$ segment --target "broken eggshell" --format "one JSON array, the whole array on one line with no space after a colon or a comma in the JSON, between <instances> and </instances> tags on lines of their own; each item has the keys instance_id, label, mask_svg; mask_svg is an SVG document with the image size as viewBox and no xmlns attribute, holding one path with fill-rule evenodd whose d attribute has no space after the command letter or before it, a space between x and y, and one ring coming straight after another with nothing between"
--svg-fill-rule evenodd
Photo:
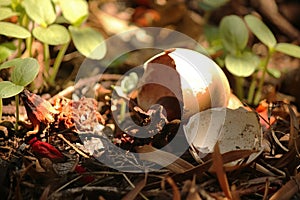
<instances>
[{"instance_id":1,"label":"broken eggshell","mask_svg":"<svg viewBox=\"0 0 300 200\"><path fill-rule=\"evenodd\" d=\"M154 104L159 104L163 105L167 113L168 120L176 119L182 119L184 131L189 144L191 144L198 149L201 156L211 152L218 140L222 153L239 149L260 149L261 143L261 131L258 119L255 113L247 111L242 107L242 103L230 92L230 87L227 79L225 75L218 65L209 58L195 51L181 48L175 48L163 52L149 59L144 65L145 72L139 83L139 90L137 100L140 107L146 111Z\"/></svg>"},{"instance_id":2,"label":"broken eggshell","mask_svg":"<svg viewBox=\"0 0 300 200\"><path fill-rule=\"evenodd\" d=\"M212 152L217 141L219 145L221 154L230 151L243 149L244 150L262 150L262 133L261 128L258 117L256 113L252 111L248 111L242 107L234 110L227 108L212 108L196 114L192 116L187 124L182 126L186 135L188 141L194 145L199 152L200 157L204 156L208 153Z\"/></svg>"},{"instance_id":3,"label":"broken eggshell","mask_svg":"<svg viewBox=\"0 0 300 200\"><path fill-rule=\"evenodd\" d=\"M226 107L228 103L230 95L230 87L227 79L224 73L214 61L200 53L189 49L179 48L175 48L173 49L167 50L149 59L144 65L145 71L140 81L137 99L139 106L146 111L154 104L159 104L163 105L167 113L168 120L179 119L186 120L194 114L209 108L220 107Z\"/></svg>"}]
</instances>

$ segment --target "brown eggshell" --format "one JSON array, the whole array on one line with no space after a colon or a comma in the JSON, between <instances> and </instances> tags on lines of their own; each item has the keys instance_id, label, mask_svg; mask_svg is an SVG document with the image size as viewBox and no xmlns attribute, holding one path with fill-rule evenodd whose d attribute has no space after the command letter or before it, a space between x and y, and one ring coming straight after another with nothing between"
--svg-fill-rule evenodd
<instances>
[{"instance_id":1,"label":"brown eggshell","mask_svg":"<svg viewBox=\"0 0 300 200\"><path fill-rule=\"evenodd\" d=\"M177 48L165 51L149 59L144 65L145 72L140 82L137 100L140 107L145 110L149 109L151 105L159 103L160 99L168 97L175 97L178 101L177 105L171 100L169 106L166 100L163 105L168 113L173 113L174 117L168 115L168 119L179 118L187 118L196 113L209 108L216 107L225 107L227 106L230 94L230 87L227 79L221 68L209 58L195 51L181 48ZM178 109L178 107L182 108L178 111L168 111L166 108L171 109ZM177 115L181 112L180 116Z\"/></svg>"}]
</instances>

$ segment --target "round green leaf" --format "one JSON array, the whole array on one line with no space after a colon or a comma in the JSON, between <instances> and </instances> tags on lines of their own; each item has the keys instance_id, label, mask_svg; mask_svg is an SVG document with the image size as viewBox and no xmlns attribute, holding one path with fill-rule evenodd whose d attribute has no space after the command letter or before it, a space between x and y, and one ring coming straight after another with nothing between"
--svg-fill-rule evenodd
<instances>
[{"instance_id":1,"label":"round green leaf","mask_svg":"<svg viewBox=\"0 0 300 200\"><path fill-rule=\"evenodd\" d=\"M9 8L5 7L0 7L0 20L6 19L10 17L18 15L18 13L13 11Z\"/></svg>"},{"instance_id":2,"label":"round green leaf","mask_svg":"<svg viewBox=\"0 0 300 200\"><path fill-rule=\"evenodd\" d=\"M56 19L56 15L54 11L53 4L52 6L51 0L24 0L22 3L26 11L26 12L31 19L37 23L45 27L48 25L52 24L55 20Z\"/></svg>"},{"instance_id":3,"label":"round green leaf","mask_svg":"<svg viewBox=\"0 0 300 200\"><path fill-rule=\"evenodd\" d=\"M4 63L0 65L0 70L3 69L4 69L16 66L20 61L21 63L22 58L18 58L11 60L7 61Z\"/></svg>"},{"instance_id":4,"label":"round green leaf","mask_svg":"<svg viewBox=\"0 0 300 200\"><path fill-rule=\"evenodd\" d=\"M39 70L39 65L36 59L32 58L27 58L21 59L23 58L19 58L11 61L8 61L6 65L11 64L9 65L14 66L14 68L11 75L11 79L14 84L22 86L26 86L27 85L33 81L37 75Z\"/></svg>"},{"instance_id":5,"label":"round green leaf","mask_svg":"<svg viewBox=\"0 0 300 200\"><path fill-rule=\"evenodd\" d=\"M281 77L281 73L280 70L278 70L274 68L267 68L267 73L271 76L278 79Z\"/></svg>"},{"instance_id":6,"label":"round green leaf","mask_svg":"<svg viewBox=\"0 0 300 200\"><path fill-rule=\"evenodd\" d=\"M16 49L15 45L12 43L4 43L0 45L0 62L2 62L10 56Z\"/></svg>"},{"instance_id":7,"label":"round green leaf","mask_svg":"<svg viewBox=\"0 0 300 200\"><path fill-rule=\"evenodd\" d=\"M294 45L295 44L283 43L279 43L275 46L275 50L277 50L278 51L294 57L300 58L300 46Z\"/></svg>"},{"instance_id":8,"label":"round green leaf","mask_svg":"<svg viewBox=\"0 0 300 200\"><path fill-rule=\"evenodd\" d=\"M250 52L244 52L241 56L237 56L229 54L226 56L225 61L226 68L227 68L229 72L236 76L243 77L247 77L254 73L254 72L256 69L259 62L259 58L254 54Z\"/></svg>"},{"instance_id":9,"label":"round green leaf","mask_svg":"<svg viewBox=\"0 0 300 200\"><path fill-rule=\"evenodd\" d=\"M70 33L76 48L81 53L85 56L92 59L101 59L105 56L106 52L106 45L103 36L98 32L90 27L80 28L72 26L69 26Z\"/></svg>"},{"instance_id":10,"label":"round green leaf","mask_svg":"<svg viewBox=\"0 0 300 200\"><path fill-rule=\"evenodd\" d=\"M248 15L244 17L244 18L248 26L255 36L263 43L270 48L273 48L276 44L277 42L275 37L268 27L259 19L256 17L252 15Z\"/></svg>"},{"instance_id":11,"label":"round green leaf","mask_svg":"<svg viewBox=\"0 0 300 200\"><path fill-rule=\"evenodd\" d=\"M44 43L52 45L59 45L64 44L70 41L70 36L68 31L65 27L61 25L53 24L46 28L42 27L37 27L33 29L33 35L39 40Z\"/></svg>"},{"instance_id":12,"label":"round green leaf","mask_svg":"<svg viewBox=\"0 0 300 200\"><path fill-rule=\"evenodd\" d=\"M128 76L125 76L123 80L121 82L121 87L125 93L129 93L130 92L135 88L138 83L138 76L135 72L131 72Z\"/></svg>"},{"instance_id":13,"label":"round green leaf","mask_svg":"<svg viewBox=\"0 0 300 200\"><path fill-rule=\"evenodd\" d=\"M18 94L22 91L23 91L24 87L25 86L16 85L13 83L9 81L3 81L1 82L0 83L0 98L8 98L14 96Z\"/></svg>"},{"instance_id":14,"label":"round green leaf","mask_svg":"<svg viewBox=\"0 0 300 200\"><path fill-rule=\"evenodd\" d=\"M199 2L199 6L203 9L209 11L216 9L224 5L228 2L230 1L228 0L203 0Z\"/></svg>"},{"instance_id":15,"label":"round green leaf","mask_svg":"<svg viewBox=\"0 0 300 200\"><path fill-rule=\"evenodd\" d=\"M24 28L18 25L12 23L6 22L0 22L0 35L4 35L10 37L18 38L23 39L30 37L30 32Z\"/></svg>"},{"instance_id":16,"label":"round green leaf","mask_svg":"<svg viewBox=\"0 0 300 200\"><path fill-rule=\"evenodd\" d=\"M230 52L234 54L239 51L244 49L246 47L248 40L248 32L247 28L245 24L241 18L235 15L230 15L225 17L221 20L220 27L220 36L223 44L226 49Z\"/></svg>"},{"instance_id":17,"label":"round green leaf","mask_svg":"<svg viewBox=\"0 0 300 200\"><path fill-rule=\"evenodd\" d=\"M215 43L213 42L218 41L222 40L220 38L219 28L216 26L210 25L208 24L204 26L204 33L205 37L208 41L210 43Z\"/></svg>"},{"instance_id":18,"label":"round green leaf","mask_svg":"<svg viewBox=\"0 0 300 200\"><path fill-rule=\"evenodd\" d=\"M59 0L60 5L62 10L63 15L71 24L75 25L79 25L87 18L88 14L88 5L86 1L84 0Z\"/></svg>"}]
</instances>

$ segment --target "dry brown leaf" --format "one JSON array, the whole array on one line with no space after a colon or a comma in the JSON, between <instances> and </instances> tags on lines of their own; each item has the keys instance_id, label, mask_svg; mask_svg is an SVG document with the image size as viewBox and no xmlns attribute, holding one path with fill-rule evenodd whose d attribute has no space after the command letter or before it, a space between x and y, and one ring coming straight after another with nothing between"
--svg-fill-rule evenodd
<instances>
[{"instance_id":1,"label":"dry brown leaf","mask_svg":"<svg viewBox=\"0 0 300 200\"><path fill-rule=\"evenodd\" d=\"M238 193L236 189L236 187L234 184L231 188L232 200L240 200L240 195Z\"/></svg>"},{"instance_id":2,"label":"dry brown leaf","mask_svg":"<svg viewBox=\"0 0 300 200\"><path fill-rule=\"evenodd\" d=\"M173 200L181 200L181 196L178 188L175 182L174 181L171 177L167 177L166 180L171 186L173 191Z\"/></svg>"},{"instance_id":3,"label":"dry brown leaf","mask_svg":"<svg viewBox=\"0 0 300 200\"><path fill-rule=\"evenodd\" d=\"M298 173L294 178L289 181L274 194L272 196L270 199L271 200L281 200L290 199L299 191L300 173Z\"/></svg>"},{"instance_id":4,"label":"dry brown leaf","mask_svg":"<svg viewBox=\"0 0 300 200\"><path fill-rule=\"evenodd\" d=\"M263 200L267 200L268 199L268 195L270 183L269 179L266 179L265 185L265 189L264 193Z\"/></svg>"},{"instance_id":5,"label":"dry brown leaf","mask_svg":"<svg viewBox=\"0 0 300 200\"><path fill-rule=\"evenodd\" d=\"M34 130L27 133L27 135L35 134L37 133L46 127L51 123L55 121L54 116L56 114L58 114L58 112L49 102L42 98L40 96L30 92L28 90L24 90L20 95L21 98L24 104L28 118L31 122L33 124Z\"/></svg>"},{"instance_id":6,"label":"dry brown leaf","mask_svg":"<svg viewBox=\"0 0 300 200\"><path fill-rule=\"evenodd\" d=\"M194 166L188 162L180 158L173 154L155 148L150 145L145 145L136 149L139 154L140 159L142 160L146 160L158 164L167 168L171 171L175 173L183 173L193 168L194 168Z\"/></svg>"},{"instance_id":7,"label":"dry brown leaf","mask_svg":"<svg viewBox=\"0 0 300 200\"><path fill-rule=\"evenodd\" d=\"M49 184L44 190L42 194L39 199L41 200L45 200L49 198L48 197L50 192L51 187Z\"/></svg>"},{"instance_id":8,"label":"dry brown leaf","mask_svg":"<svg viewBox=\"0 0 300 200\"><path fill-rule=\"evenodd\" d=\"M176 180L185 180L189 178L192 178L194 174L195 175L199 177L203 175L203 173L207 172L211 166L212 165L212 161L211 159L199 165L195 167L194 167L187 171L182 174L178 174L173 177ZM252 154L256 152L257 151L251 150L236 150L234 151L228 152L223 154L222 157L223 163L229 163L237 160L246 158L250 156Z\"/></svg>"},{"instance_id":9,"label":"dry brown leaf","mask_svg":"<svg viewBox=\"0 0 300 200\"><path fill-rule=\"evenodd\" d=\"M196 181L196 176L194 176L190 187L189 192L186 198L186 200L201 200L202 198L200 196L198 190L197 192Z\"/></svg>"},{"instance_id":10,"label":"dry brown leaf","mask_svg":"<svg viewBox=\"0 0 300 200\"><path fill-rule=\"evenodd\" d=\"M133 189L122 198L122 200L129 200L136 199L136 198L141 191L145 186L147 182L147 173L145 177L145 178L137 183Z\"/></svg>"},{"instance_id":11,"label":"dry brown leaf","mask_svg":"<svg viewBox=\"0 0 300 200\"><path fill-rule=\"evenodd\" d=\"M297 140L298 136L299 126L299 122L294 111L293 110L290 105L287 104L288 109L290 114L290 136L288 146L290 150L294 144L296 150L299 156L299 154Z\"/></svg>"},{"instance_id":12,"label":"dry brown leaf","mask_svg":"<svg viewBox=\"0 0 300 200\"><path fill-rule=\"evenodd\" d=\"M228 181L227 176L224 169L223 164L222 155L221 155L219 147L218 142L217 142L214 148L214 151L212 156L213 162L212 166L211 168L215 171L220 185L225 195L228 199L232 199L232 195L230 189Z\"/></svg>"},{"instance_id":13,"label":"dry brown leaf","mask_svg":"<svg viewBox=\"0 0 300 200\"><path fill-rule=\"evenodd\" d=\"M293 170L297 163L293 163L294 159L297 154L299 155L299 152L298 147L300 144L300 139L298 135L299 127L299 121L298 121L295 113L291 107L290 105L287 105L290 115L290 133L289 144L288 144L290 151L283 155L274 165L274 167L279 168L287 167Z\"/></svg>"},{"instance_id":14,"label":"dry brown leaf","mask_svg":"<svg viewBox=\"0 0 300 200\"><path fill-rule=\"evenodd\" d=\"M193 177L193 175L196 175L198 177L202 176L203 174L204 173L211 167L212 163L212 161L210 160L193 168L187 171L182 174L176 174L173 178L177 181L179 181L186 180Z\"/></svg>"},{"instance_id":15,"label":"dry brown leaf","mask_svg":"<svg viewBox=\"0 0 300 200\"><path fill-rule=\"evenodd\" d=\"M226 164L230 163L234 161L239 161L243 159L247 159L247 161L244 166L248 165L249 164L257 158L257 156L261 154L262 152L262 151L248 150L235 150L227 152L223 154L222 153L223 163Z\"/></svg>"}]
</instances>

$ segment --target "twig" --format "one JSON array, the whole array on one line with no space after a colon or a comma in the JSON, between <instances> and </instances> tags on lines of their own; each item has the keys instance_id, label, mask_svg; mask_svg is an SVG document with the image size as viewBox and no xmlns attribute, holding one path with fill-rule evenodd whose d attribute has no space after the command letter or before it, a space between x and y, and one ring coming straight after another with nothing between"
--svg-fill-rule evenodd
<instances>
[{"instance_id":1,"label":"twig","mask_svg":"<svg viewBox=\"0 0 300 200\"><path fill-rule=\"evenodd\" d=\"M272 129L271 128L272 137L274 141L280 148L286 152L287 152L290 150L287 148L283 145L281 143L277 137L274 130Z\"/></svg>"},{"instance_id":2,"label":"twig","mask_svg":"<svg viewBox=\"0 0 300 200\"><path fill-rule=\"evenodd\" d=\"M269 179L266 179L266 184L264 193L263 200L267 200L268 198L269 189L270 183Z\"/></svg>"},{"instance_id":3,"label":"twig","mask_svg":"<svg viewBox=\"0 0 300 200\"><path fill-rule=\"evenodd\" d=\"M56 194L54 193L57 193L62 190L69 185L73 183L83 177L83 175L79 175L79 176L73 179L62 186L55 191L51 196Z\"/></svg>"},{"instance_id":4,"label":"twig","mask_svg":"<svg viewBox=\"0 0 300 200\"><path fill-rule=\"evenodd\" d=\"M83 186L85 187L80 187L68 189L58 193L53 193L53 195L51 195L49 199L62 199L64 197L69 196L73 194L81 193L86 192L103 191L110 193L113 193L120 194L120 192L118 188L116 187L112 187L106 186L108 187L102 186L104 187L92 186Z\"/></svg>"},{"instance_id":5,"label":"twig","mask_svg":"<svg viewBox=\"0 0 300 200\"><path fill-rule=\"evenodd\" d=\"M126 195L122 200L126 200L132 198L134 195L134 199L137 195L137 192L143 199L148 200L148 198L139 191L145 186L145 185L147 181L147 172L145 175L145 178L136 185L134 185L126 175L127 174L123 174L123 176L125 179L134 190L133 190Z\"/></svg>"},{"instance_id":6,"label":"twig","mask_svg":"<svg viewBox=\"0 0 300 200\"><path fill-rule=\"evenodd\" d=\"M85 158L90 158L90 157L80 150L74 145L69 141L61 134L56 135L63 140L70 146L79 154Z\"/></svg>"},{"instance_id":7,"label":"twig","mask_svg":"<svg viewBox=\"0 0 300 200\"><path fill-rule=\"evenodd\" d=\"M84 79L80 79L74 86L70 86L65 89L57 94L51 98L49 100L50 103L54 103L52 102L57 98L69 96L71 94L76 90L94 82L94 83L105 80L119 80L121 77L121 75L115 74L101 74L91 77L89 77Z\"/></svg>"},{"instance_id":8,"label":"twig","mask_svg":"<svg viewBox=\"0 0 300 200\"><path fill-rule=\"evenodd\" d=\"M6 115L15 115L16 111L16 106L14 105L4 105L2 111L3 114ZM22 115L26 114L26 111L24 106L19 106L19 111L20 115Z\"/></svg>"}]
</instances>

